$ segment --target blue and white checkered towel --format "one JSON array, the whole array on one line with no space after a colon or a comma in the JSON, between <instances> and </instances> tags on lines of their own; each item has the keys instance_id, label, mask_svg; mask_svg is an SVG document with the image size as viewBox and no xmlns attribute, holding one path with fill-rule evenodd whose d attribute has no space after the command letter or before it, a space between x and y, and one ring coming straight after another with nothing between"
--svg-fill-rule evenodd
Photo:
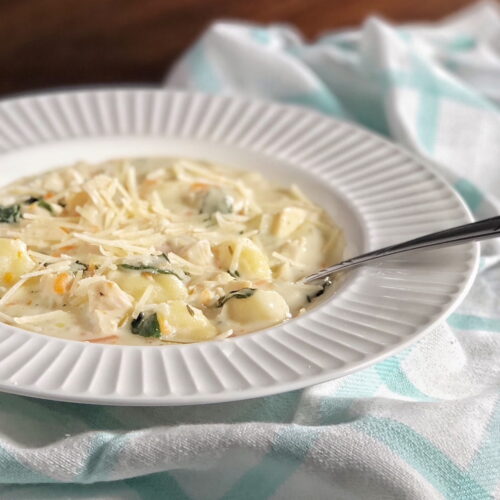
<instances>
[{"instance_id":1,"label":"blue and white checkered towel","mask_svg":"<svg viewBox=\"0 0 500 500\"><path fill-rule=\"evenodd\" d=\"M157 499L203 500L222 499L465 499L500 498L500 244L492 240L482 246L481 270L471 292L455 314L419 342L394 357L348 377L299 391L245 402L181 408L112 408L50 402L8 395L0 395L0 498L5 499ZM359 31L334 32L309 45L291 27L225 23L214 24L181 60L166 81L168 85L211 92L244 93L312 107L331 115L355 121L390 137L431 160L444 170L478 218L498 213L500 194L500 11L494 4L481 4L439 24L395 27L380 19L370 18Z\"/></svg>"}]
</instances>

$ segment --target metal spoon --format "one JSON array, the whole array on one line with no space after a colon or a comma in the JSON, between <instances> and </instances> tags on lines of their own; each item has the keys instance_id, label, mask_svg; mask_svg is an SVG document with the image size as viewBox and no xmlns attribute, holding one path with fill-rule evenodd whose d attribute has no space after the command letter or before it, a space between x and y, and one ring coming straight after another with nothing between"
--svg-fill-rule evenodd
<instances>
[{"instance_id":1,"label":"metal spoon","mask_svg":"<svg viewBox=\"0 0 500 500\"><path fill-rule=\"evenodd\" d=\"M491 218L440 231L423 236L404 242L386 247L351 258L321 270L308 276L302 280L305 283L329 276L340 271L374 260L401 253L430 247L437 248L456 245L474 240L479 240L496 237L500 236L500 216L496 216Z\"/></svg>"}]
</instances>

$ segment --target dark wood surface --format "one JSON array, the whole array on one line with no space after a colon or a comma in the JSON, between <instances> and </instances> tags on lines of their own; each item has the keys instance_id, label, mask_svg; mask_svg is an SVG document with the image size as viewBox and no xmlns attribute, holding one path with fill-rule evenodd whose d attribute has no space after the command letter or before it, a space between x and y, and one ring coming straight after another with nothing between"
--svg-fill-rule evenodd
<instances>
[{"instance_id":1,"label":"dark wood surface","mask_svg":"<svg viewBox=\"0 0 500 500\"><path fill-rule=\"evenodd\" d=\"M448 14L467 4L467 0L179 0L0 0L0 94L5 94L72 85L103 84L114 82L159 82L168 67L213 19L242 19L265 23L281 21L295 25L309 38L330 29L358 25L367 15L376 13L394 21L433 20Z\"/></svg>"}]
</instances>

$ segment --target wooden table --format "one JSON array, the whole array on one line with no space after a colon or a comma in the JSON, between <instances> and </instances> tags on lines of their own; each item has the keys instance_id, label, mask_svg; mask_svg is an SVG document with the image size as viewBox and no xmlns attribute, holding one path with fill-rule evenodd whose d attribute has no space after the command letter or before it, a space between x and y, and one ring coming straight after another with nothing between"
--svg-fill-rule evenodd
<instances>
[{"instance_id":1,"label":"wooden table","mask_svg":"<svg viewBox=\"0 0 500 500\"><path fill-rule=\"evenodd\" d=\"M393 21L408 21L439 18L467 4L467 0L192 0L0 0L0 94L15 93L35 89L116 82L158 82L169 66L213 19L236 18L265 23L281 21L295 25L309 38L330 29L358 25L367 15L377 13Z\"/></svg>"}]
</instances>

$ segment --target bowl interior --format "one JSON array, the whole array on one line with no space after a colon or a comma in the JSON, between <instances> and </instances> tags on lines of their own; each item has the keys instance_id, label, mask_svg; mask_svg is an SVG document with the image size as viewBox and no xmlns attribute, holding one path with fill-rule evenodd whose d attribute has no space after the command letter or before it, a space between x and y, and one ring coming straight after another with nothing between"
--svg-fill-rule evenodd
<instances>
[{"instance_id":1,"label":"bowl interior","mask_svg":"<svg viewBox=\"0 0 500 500\"><path fill-rule=\"evenodd\" d=\"M359 128L306 110L245 99L146 89L112 89L38 96L0 103L0 184L79 161L96 162L118 157L157 156L179 156L221 163L229 167L261 171L265 176L284 186L295 183L314 201L325 209L344 232L348 246L345 257L471 220L469 213L453 191L418 160L393 145ZM0 390L45 398L105 404L173 405L237 400L288 391L351 373L413 342L455 306L469 288L477 266L478 246L470 244L452 249L402 257L349 272L332 301L326 293L311 311L281 326L232 339L161 348L99 345L68 341L0 325Z\"/></svg>"},{"instance_id":2,"label":"bowl interior","mask_svg":"<svg viewBox=\"0 0 500 500\"><path fill-rule=\"evenodd\" d=\"M302 166L279 160L269 156L232 146L193 140L159 137L132 137L88 138L66 140L62 143L54 142L31 147L2 155L0 167L1 176L0 185L4 185L25 176L29 176L49 170L69 165L77 161L98 162L118 157L155 156L164 156L181 157L218 163L234 168L259 171L267 178L284 187L296 184L313 201L324 209L343 231L346 244L344 254L346 258L362 251L366 246L366 237L364 233L361 219L350 202L329 183L325 183ZM332 294L331 290L318 304L324 302Z\"/></svg>"}]
</instances>

